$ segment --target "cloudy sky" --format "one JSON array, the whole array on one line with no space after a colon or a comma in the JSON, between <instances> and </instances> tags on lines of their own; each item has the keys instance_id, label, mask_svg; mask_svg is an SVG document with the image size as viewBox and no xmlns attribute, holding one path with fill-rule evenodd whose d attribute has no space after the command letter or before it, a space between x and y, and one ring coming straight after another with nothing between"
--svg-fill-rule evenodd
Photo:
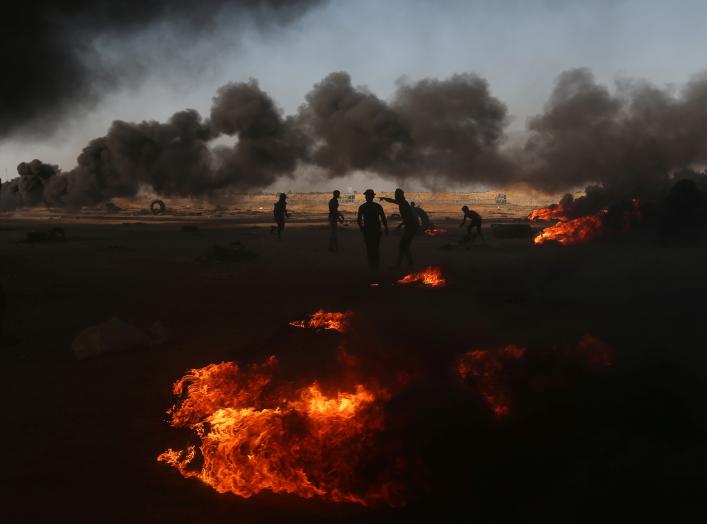
<instances>
[{"instance_id":1,"label":"cloudy sky","mask_svg":"<svg viewBox=\"0 0 707 524\"><path fill-rule=\"evenodd\" d=\"M16 164L36 157L71 170L77 155L90 139L103 134L113 120L164 120L179 109L193 108L207 115L217 88L228 82L255 78L287 114L295 112L312 86L332 71L348 71L354 84L364 86L383 99L391 97L401 76L413 81L428 77L444 78L454 73L473 72L488 80L493 95L505 103L511 116L510 137L524 133L527 118L541 111L561 71L578 67L590 68L599 82L612 86L618 78L642 78L662 87L683 84L705 69L707 2L696 0L661 1L655 0L594 1L528 0L491 1L363 0L353 1L334 0L304 5L299 12L270 21L270 13L214 7L218 12L205 31L159 16L120 32L92 30L82 42L81 56L96 65L96 78L104 80L106 67L112 72L111 80L100 83L99 95L34 120L7 128L0 136L0 175L6 180L16 175ZM358 173L340 180L342 187L376 182ZM302 189L307 183L304 175L299 182L279 182L278 189ZM392 182L380 182L386 189Z\"/></svg>"}]
</instances>

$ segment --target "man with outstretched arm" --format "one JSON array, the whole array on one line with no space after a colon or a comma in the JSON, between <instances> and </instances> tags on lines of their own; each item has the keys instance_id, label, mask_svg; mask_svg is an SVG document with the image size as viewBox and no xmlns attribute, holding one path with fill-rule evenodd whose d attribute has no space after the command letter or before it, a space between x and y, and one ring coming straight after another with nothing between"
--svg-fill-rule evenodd
<instances>
[{"instance_id":1,"label":"man with outstretched arm","mask_svg":"<svg viewBox=\"0 0 707 524\"><path fill-rule=\"evenodd\" d=\"M411 244L412 240L419 230L419 223L417 215L409 203L405 198L403 190L399 188L395 190L394 197L396 198L381 197L382 200L399 205L400 216L404 225L404 231L400 241L396 267L400 267L404 257L407 261L409 266L412 266L413 262L411 251Z\"/></svg>"}]
</instances>

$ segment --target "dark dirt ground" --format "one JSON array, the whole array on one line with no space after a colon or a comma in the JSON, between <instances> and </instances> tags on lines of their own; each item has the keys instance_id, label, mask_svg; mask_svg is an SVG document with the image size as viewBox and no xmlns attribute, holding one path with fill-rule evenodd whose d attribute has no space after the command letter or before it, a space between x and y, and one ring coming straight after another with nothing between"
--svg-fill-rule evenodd
<instances>
[{"instance_id":1,"label":"dark dirt ground","mask_svg":"<svg viewBox=\"0 0 707 524\"><path fill-rule=\"evenodd\" d=\"M437 263L449 279L449 286L441 290L411 289L389 285L402 274L386 268L374 277L366 270L362 239L352 227L341 232L341 253L328 253L326 228L303 223L290 225L278 243L263 224L201 221L197 233L180 232L181 222L153 222L147 217L142 224L64 222L66 242L23 243L27 231L50 227L43 223L6 220L0 231L0 280L7 296L6 334L20 339L18 345L2 348L4 366L2 414L4 437L3 522L146 522L421 521L439 520L603 522L661 518L671 522L704 522L707 479L707 339L705 314L707 251L702 247L661 247L647 241L569 247L533 246L531 240L489 240L489 246L458 250L439 249L459 231L450 222L450 235L436 238L419 237L413 244L417 268ZM287 326L319 308L354 311L358 316L358 340L382 366L415 361L428 371L429 379L390 408L405 439L403 455L411 449L424 460L410 471L411 497L405 508L371 508L263 493L248 500L216 492L195 480L188 480L154 458L165 449L179 444L163 413L174 403L170 385L188 369L220 361L257 362L274 353L297 373L315 375L327 351L336 345L336 335L317 336ZM524 403L505 420L496 420L474 393L455 387L451 364L460 352L515 343L533 348L572 343L588 332L608 343L616 353L613 367L584 375L573 386ZM70 344L80 330L114 316L143 328L158 320L169 330L169 342L155 348L76 361ZM225 245L238 239L258 257L242 263L196 263L216 242ZM398 236L383 238L383 267L392 265Z\"/></svg>"}]
</instances>

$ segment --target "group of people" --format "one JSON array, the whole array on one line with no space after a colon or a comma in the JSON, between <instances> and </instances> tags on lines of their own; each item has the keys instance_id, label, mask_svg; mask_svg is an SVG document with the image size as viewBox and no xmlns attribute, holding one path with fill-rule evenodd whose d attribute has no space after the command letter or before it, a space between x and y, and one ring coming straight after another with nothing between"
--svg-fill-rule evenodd
<instances>
[{"instance_id":1,"label":"group of people","mask_svg":"<svg viewBox=\"0 0 707 524\"><path fill-rule=\"evenodd\" d=\"M383 234L389 234L387 219L382 206L374 201L375 193L371 188L364 191L365 202L358 208L357 223L363 235L366 249L369 268L378 270L380 263L380 241ZM399 244L396 267L400 267L404 259L410 267L414 263L411 251L412 240L418 233L431 225L428 214L413 202L408 202L402 189L398 188L394 193L394 198L379 197L379 200L398 205L402 223L398 227L404 229ZM340 191L335 190L328 204L328 221L330 226L329 251L338 252L338 225L344 222L344 216L339 210ZM467 234L461 241L474 241L477 235L485 242L481 227L482 217L466 205L462 207L463 219L459 227L463 227L468 219ZM271 227L271 232L277 231L277 238L281 239L285 224L285 218L289 216L286 206L287 195L282 192L274 206L274 216L276 225Z\"/></svg>"}]
</instances>

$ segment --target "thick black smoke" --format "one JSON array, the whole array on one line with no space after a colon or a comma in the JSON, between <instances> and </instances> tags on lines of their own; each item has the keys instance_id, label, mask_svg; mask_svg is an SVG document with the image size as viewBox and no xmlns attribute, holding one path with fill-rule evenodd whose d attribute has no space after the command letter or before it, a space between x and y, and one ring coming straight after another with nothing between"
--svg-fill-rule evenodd
<instances>
[{"instance_id":1,"label":"thick black smoke","mask_svg":"<svg viewBox=\"0 0 707 524\"><path fill-rule=\"evenodd\" d=\"M307 104L300 109L299 121L316 145L309 159L335 176L353 170L367 170L398 179L411 178L431 180L439 175L448 183L489 182L508 182L511 164L499 156L498 150L504 138L503 130L507 122L506 106L491 95L486 80L472 74L456 75L444 80L426 79L413 84L401 82L390 105L365 89L353 87L348 73L338 72L327 76L306 96Z\"/></svg>"},{"instance_id":2,"label":"thick black smoke","mask_svg":"<svg viewBox=\"0 0 707 524\"><path fill-rule=\"evenodd\" d=\"M223 188L245 190L268 186L283 176L291 176L299 165L318 165L329 178L355 170L365 170L400 181L418 180L432 187L479 183L502 185L521 181L541 190L560 191L589 185L586 198L564 203L578 215L599 211L619 201L630 207L632 197L656 201L665 197L679 174L707 164L707 76L695 78L676 94L641 82L622 82L615 93L596 83L586 68L562 72L544 113L529 120L527 142L521 150L503 147L508 119L505 105L491 95L486 81L472 74L456 75L443 80L427 79L414 83L401 82L390 103L364 89L353 86L348 73L332 73L312 88L296 115L285 117L256 82L227 84L218 91L208 120L191 109L177 113L166 122L114 122L106 135L92 141L79 156L77 168L60 174L56 168L20 167L20 177L4 185L0 199L2 209L39 203L76 207L134 194L143 186L165 195L206 195ZM211 141L223 135L236 137L233 147L212 147Z\"/></svg>"},{"instance_id":3,"label":"thick black smoke","mask_svg":"<svg viewBox=\"0 0 707 524\"><path fill-rule=\"evenodd\" d=\"M619 84L616 95L597 83L588 69L576 69L562 73L548 102L545 113L529 120L530 137L525 148L522 167L525 180L537 188L555 191L579 187L588 184L597 184L611 192L632 196L653 196L667 191L670 185L670 175L678 170L705 163L707 159L707 76L696 77L676 95L643 82L624 82Z\"/></svg>"},{"instance_id":4,"label":"thick black smoke","mask_svg":"<svg viewBox=\"0 0 707 524\"><path fill-rule=\"evenodd\" d=\"M63 116L79 107L93 104L104 94L122 83L127 75L141 72L117 70L97 51L96 42L102 39L124 40L155 25L170 27L186 41L204 36L224 12L246 15L262 26L285 23L301 14L319 0L202 0L198 2L183 0L145 0L138 2L123 2L116 0L76 0L68 1L31 0L3 5L3 14L0 18L0 63L2 67L2 80L0 84L0 139L19 132L41 135L55 131ZM140 69L139 56L132 55L130 69Z\"/></svg>"},{"instance_id":5,"label":"thick black smoke","mask_svg":"<svg viewBox=\"0 0 707 524\"><path fill-rule=\"evenodd\" d=\"M175 113L166 123L151 121L136 123L115 121L105 136L92 140L77 158L78 165L71 171L60 173L55 166L48 166L37 160L18 166L19 177L3 185L0 195L0 207L7 209L40 203L56 206L77 207L99 203L115 197L135 195L141 187L149 187L163 195L204 195L225 187L243 190L272 183L280 176L291 174L307 143L293 126L291 119L284 119L270 97L260 89L255 80L248 83L232 83L221 88L214 100L210 120L204 120L194 109ZM231 147L209 148L209 141L222 135L236 136L236 143Z\"/></svg>"}]
</instances>

